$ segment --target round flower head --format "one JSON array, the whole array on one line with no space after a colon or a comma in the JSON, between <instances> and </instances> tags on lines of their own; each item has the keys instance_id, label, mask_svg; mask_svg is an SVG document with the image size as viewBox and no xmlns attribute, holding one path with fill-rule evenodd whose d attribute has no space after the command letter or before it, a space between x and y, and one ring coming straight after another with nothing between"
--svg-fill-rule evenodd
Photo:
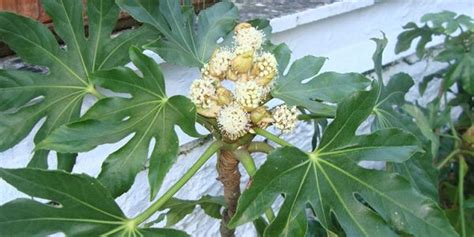
<instances>
[{"instance_id":1,"label":"round flower head","mask_svg":"<svg viewBox=\"0 0 474 237\"><path fill-rule=\"evenodd\" d=\"M211 75L216 77L222 79L226 76L225 75L229 68L231 60L234 58L234 54L229 50L225 48L220 48L215 51L209 62L208 67L209 72Z\"/></svg>"},{"instance_id":2,"label":"round flower head","mask_svg":"<svg viewBox=\"0 0 474 237\"><path fill-rule=\"evenodd\" d=\"M246 28L242 28L235 32L234 39L237 46L246 46L250 47L254 50L260 49L261 46L264 41L264 39L265 35L264 35L263 31L257 29L253 27L248 27Z\"/></svg>"},{"instance_id":3,"label":"round flower head","mask_svg":"<svg viewBox=\"0 0 474 237\"><path fill-rule=\"evenodd\" d=\"M294 106L290 109L288 108L286 104L276 107L273 113L274 125L284 133L288 133L292 131L293 131L296 126L297 118L297 110L295 106Z\"/></svg>"},{"instance_id":4,"label":"round flower head","mask_svg":"<svg viewBox=\"0 0 474 237\"><path fill-rule=\"evenodd\" d=\"M216 93L216 89L212 81L207 79L196 79L198 80L194 80L190 88L190 98L193 103L198 107L205 109L209 108L215 104Z\"/></svg>"},{"instance_id":5,"label":"round flower head","mask_svg":"<svg viewBox=\"0 0 474 237\"><path fill-rule=\"evenodd\" d=\"M266 91L264 87L257 84L257 82L253 81L242 81L236 83L235 96L236 101L249 111L250 111L258 107L266 95L265 94Z\"/></svg>"},{"instance_id":6,"label":"round flower head","mask_svg":"<svg viewBox=\"0 0 474 237\"><path fill-rule=\"evenodd\" d=\"M231 140L235 140L241 137L247 133L250 127L250 120L249 116L241 105L233 103L225 107L220 110L217 116L217 120L219 128L224 135Z\"/></svg>"},{"instance_id":7,"label":"round flower head","mask_svg":"<svg viewBox=\"0 0 474 237\"><path fill-rule=\"evenodd\" d=\"M260 85L266 85L270 83L275 77L278 71L277 68L277 63L276 59L273 54L266 52L265 52L256 58L256 59L252 69L252 74Z\"/></svg>"}]
</instances>

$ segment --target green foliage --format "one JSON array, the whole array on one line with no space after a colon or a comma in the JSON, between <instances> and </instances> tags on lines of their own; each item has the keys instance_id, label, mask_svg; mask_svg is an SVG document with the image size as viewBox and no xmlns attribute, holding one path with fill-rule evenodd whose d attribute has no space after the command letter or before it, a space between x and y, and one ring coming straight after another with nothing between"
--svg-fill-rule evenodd
<instances>
[{"instance_id":1,"label":"green foliage","mask_svg":"<svg viewBox=\"0 0 474 237\"><path fill-rule=\"evenodd\" d=\"M120 235L161 236L189 236L183 232L171 229L139 228L132 222L126 218L108 191L97 180L85 175L74 175L59 171L49 171L37 169L28 168L24 169L0 169L0 177L24 193L34 197L51 201L46 203L29 199L17 199L0 206L0 236L44 236L60 232L70 236L116 236Z\"/></svg>"},{"instance_id":2,"label":"green foliage","mask_svg":"<svg viewBox=\"0 0 474 237\"><path fill-rule=\"evenodd\" d=\"M118 4L138 21L151 25L164 36L146 47L156 52L167 62L184 66L201 67L208 61L214 50L219 46L217 42L220 38L224 38L228 33L232 31L238 19L238 12L236 7L232 4L228 2L221 2L203 11L196 17L193 8L186 7L180 8L180 1L172 0L163 0L158 2L154 0L117 0ZM197 31L193 28L197 23ZM196 22L196 18L200 20Z\"/></svg>"},{"instance_id":3,"label":"green foliage","mask_svg":"<svg viewBox=\"0 0 474 237\"><path fill-rule=\"evenodd\" d=\"M141 45L149 40L156 38L156 34L145 27L135 30L127 31L112 39L111 34L120 10L112 0L96 1L88 1L87 7L89 27L87 38L84 28L82 2L74 0L55 1L51 0L43 0L43 6L53 21L57 35L62 39L67 47L62 49L51 31L44 25L31 19L11 13L5 12L0 12L0 41L4 42L20 56L27 63L46 67L48 72L44 74L29 72L5 70L0 70L0 134L9 134L0 138L0 151L4 151L21 141L42 118L46 118L34 138L37 144L56 128L79 118L83 98L88 94L98 95L90 76L94 72L104 69L125 64L129 60L126 53L131 45ZM30 165L38 167L47 168L47 160L48 151L37 151L34 155ZM68 154L59 154L60 164L66 159L74 159L76 155ZM69 170L73 167L69 165L65 168Z\"/></svg>"},{"instance_id":4,"label":"green foliage","mask_svg":"<svg viewBox=\"0 0 474 237\"><path fill-rule=\"evenodd\" d=\"M195 129L196 111L194 104L184 96L178 96L166 97L164 79L159 66L150 58L141 53L138 48L130 48L130 58L142 74L142 78L130 69L121 67L96 73L92 79L96 84L118 93L129 93L132 98L116 97L111 97L100 100L82 117L81 121L60 127L38 145L38 149L52 149L62 152L82 152L90 150L101 144L118 142L130 134L134 134L130 140L106 159L98 178L112 193L116 197L127 191L131 187L137 173L144 168L147 159L149 146L152 139L156 140L150 159L150 168L148 173L151 190L151 198L153 199L159 189L166 174L178 157L179 141L173 126L178 125L183 131L192 136L200 136Z\"/></svg>"},{"instance_id":5,"label":"green foliage","mask_svg":"<svg viewBox=\"0 0 474 237\"><path fill-rule=\"evenodd\" d=\"M271 153L266 162L257 172L249 189L244 192L239 202L238 209L230 225L234 226L253 220L272 204L278 194L284 194L285 200L276 218L265 231L265 236L304 236L304 232L295 226L294 219L304 213L306 203L310 203L320 222L324 227L330 230L335 226L330 217L332 211L346 233L359 236L392 236L399 232L417 235L444 236L456 236L443 213L434 202L414 190L407 181L398 175L378 171L366 170L356 165L358 160L384 160L396 162L402 162L421 150L411 134L394 129L378 131L372 134L360 136L353 135L359 126L370 114L377 100L378 89L356 93L339 104L335 120L327 128L319 146L314 152L307 153L293 147L280 148ZM358 197L367 203L366 206Z\"/></svg>"},{"instance_id":6,"label":"green foliage","mask_svg":"<svg viewBox=\"0 0 474 237\"><path fill-rule=\"evenodd\" d=\"M166 227L172 226L182 220L186 216L190 214L194 211L197 206L200 206L203 211L208 215L212 217L217 219L221 219L221 209L227 205L222 197L215 197L207 195L202 197L198 200L185 200L174 198L171 199L162 206L159 210L167 210L167 212L162 215L166 216Z\"/></svg>"},{"instance_id":7,"label":"green foliage","mask_svg":"<svg viewBox=\"0 0 474 237\"><path fill-rule=\"evenodd\" d=\"M319 57L309 56L296 60L289 69L287 74L282 74L286 69L282 66L287 64L289 58L288 54L290 50L286 50L285 46L279 46L274 51L279 62L286 62L286 64L280 65L280 75L277 79L271 93L273 97L281 99L289 105L301 106L316 114L326 116L334 116L336 108L334 104L330 105L322 102L337 103L357 90L361 90L369 86L369 81L363 75L355 73L348 73L342 74L334 72L326 72L318 74L324 63L325 58Z\"/></svg>"},{"instance_id":8,"label":"green foliage","mask_svg":"<svg viewBox=\"0 0 474 237\"><path fill-rule=\"evenodd\" d=\"M417 57L427 57L433 55L435 61L446 63L446 67L430 75L425 76L419 86L420 95L424 93L429 83L435 79L442 80L437 96L424 108L415 104L409 104L399 105L402 113L408 115L409 120L404 120L405 126L416 134L418 138L425 142L425 150L431 148L423 157L415 157L408 162L403 167L395 165L391 168L409 178L415 187L435 200L439 200L452 224L461 236L472 236L472 229L467 223L472 222L473 218L468 209L464 205L464 199L472 197L472 194L464 189L470 185L464 183L472 179L473 175L467 172L468 168L465 158L473 155L471 136L469 131L472 131L473 123L473 117L472 113L474 88L474 74L472 70L474 63L474 20L466 15L458 15L452 12L444 11L443 12L426 14L421 19L425 26L420 27L411 22L406 26L406 30L399 35L396 49L397 53L407 50L414 39L421 37L417 46ZM444 37L444 41L440 48L439 52L434 53L427 51L426 46L435 35ZM453 120L451 111L454 106L459 106L463 112ZM439 187L439 192L434 193L430 182ZM438 170L433 170L432 165L434 161ZM407 172L403 171L404 167Z\"/></svg>"},{"instance_id":9,"label":"green foliage","mask_svg":"<svg viewBox=\"0 0 474 237\"><path fill-rule=\"evenodd\" d=\"M166 219L166 227L173 226L200 206L206 214L227 224L221 213L223 207L230 207L222 197L204 196L198 200L182 200L173 197L217 151L226 150L238 158L252 179L239 200L237 210L229 224L233 228L252 221L259 236L407 236L457 236L456 230L464 237L472 233L468 223L473 219L472 196L465 188L470 185L470 160L465 157L472 155L472 108L474 53L473 19L447 11L422 17L422 26L409 22L399 36L396 48L397 53L408 50L414 40L419 39L415 50L420 58L432 55L425 47L436 36L445 36L443 47L433 58L448 64L446 68L426 77L420 85L420 92L424 92L430 81L441 77L443 81L439 96L424 107L405 101L405 95L415 83L406 73L395 73L385 85L382 76L382 55L388 39L375 39L376 49L372 57L377 80L371 81L359 73L320 72L326 58L307 56L296 60L289 66L291 51L286 44L274 45L269 41L264 43L265 50L273 53L277 60L279 73L271 92L271 96L299 108L301 120L310 120L315 127L311 151L303 151L263 129L254 127L254 132L283 146L276 149L266 143L264 151L269 153L264 164L257 169L247 149L255 135L250 133L233 143L222 142L220 135L180 179L144 211L133 218L127 218L113 200L131 188L136 176L147 164L151 199L155 198L166 175L177 159L179 142L175 127L194 137L199 137L195 124L202 123L213 135L217 127L215 118L197 117L195 105L185 96L167 96L162 72L159 66L137 46L143 46L156 52L168 63L201 68L208 61L215 49L231 42L234 28L239 18L237 8L228 1L218 3L196 15L189 1L161 0L119 0L87 1L88 32L84 31L82 1L65 0L61 1L43 0L44 7L55 23L55 31L66 47L61 49L53 34L42 24L11 13L0 12L0 38L28 63L45 67L48 72L43 74L23 71L0 70L0 133L9 135L0 137L0 151L6 150L22 140L41 119L46 118L35 138L36 148L30 166L47 168L46 158L50 149L58 152L58 168L70 171L74 165L76 153L89 151L102 144L115 143L128 138L120 148L108 156L97 179L89 176L36 168L0 169L1 178L33 199L18 199L0 206L0 236L43 236L60 232L70 236L187 236L185 232L164 228L148 228ZM111 35L120 7L145 26L125 32L112 39ZM385 170L369 170L357 165L361 161L382 161L387 163ZM83 98L90 93L100 99L80 117ZM270 37L271 29L267 20L257 19L248 22ZM462 106L463 112L458 121L450 121L451 106ZM361 135L357 132L362 123L371 123L371 133ZM284 200L275 217L271 206L278 196ZM105 97L97 91L96 86L108 90L113 96ZM139 70L122 67L130 59ZM149 220L157 211L161 212L155 220ZM454 94L453 99L448 100L447 93ZM440 172L432 166L436 162ZM448 143L441 135L451 139Z\"/></svg>"},{"instance_id":10,"label":"green foliage","mask_svg":"<svg viewBox=\"0 0 474 237\"><path fill-rule=\"evenodd\" d=\"M444 11L439 13L432 13L424 15L421 20L424 25L420 27L415 23L411 22L404 26L405 31L398 36L398 41L394 52L399 53L408 50L415 39L420 38L416 47L417 56L421 58L429 55L425 49L427 44L432 41L432 36L440 36L444 37L444 46L441 52L435 58L436 61L449 63L450 65L443 74L445 90L458 81L467 93L474 94L474 73L472 69L474 65L474 20L468 16L464 15L458 15L454 12Z\"/></svg>"}]
</instances>

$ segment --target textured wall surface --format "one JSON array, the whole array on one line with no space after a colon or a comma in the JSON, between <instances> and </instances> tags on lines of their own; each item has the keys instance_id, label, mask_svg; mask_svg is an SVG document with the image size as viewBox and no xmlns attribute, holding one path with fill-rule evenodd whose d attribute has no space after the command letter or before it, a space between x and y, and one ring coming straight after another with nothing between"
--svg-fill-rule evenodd
<instances>
[{"instance_id":1,"label":"textured wall surface","mask_svg":"<svg viewBox=\"0 0 474 237\"><path fill-rule=\"evenodd\" d=\"M329 57L322 71L355 72L365 72L372 69L371 55L376 45L369 38L382 36L380 31L386 32L389 44L384 55L384 64L389 64L385 68L384 76L386 80L391 75L402 71L409 73L416 80L420 80L422 76L433 72L443 66L435 63L415 60L411 55L414 49L401 55L395 55L393 48L402 25L409 21L416 21L425 13L449 10L472 15L474 7L468 0L419 0L415 1L391 0L377 2L365 1L344 1L271 20L272 25L279 32L272 36L275 43L286 42L293 51L293 60L308 54ZM209 161L184 187L176 196L185 199L197 199L204 194L221 195L221 187L216 179L217 175L215 171L216 158ZM166 179L161 191L161 194L182 175L193 163L209 143L203 145L180 133L180 144L188 144L182 147L182 153ZM146 171L138 175L131 190L117 199L127 216L135 215L150 205ZM102 161L130 137L116 144L103 145L89 152L80 154L74 173L86 173L95 177L99 172ZM194 214L187 217L176 226L194 236L218 236L219 221L204 215L203 211L197 208ZM199 76L197 71L166 64L161 64L165 75L169 95L186 94L191 81ZM0 167L12 168L26 166L34 146L31 135L16 146L0 154ZM293 143L304 149L309 149L312 126L301 122L296 131L286 137ZM0 179L0 205L23 195ZM252 225L246 225L238 228L237 236L256 236ZM430 98L420 98L416 89L412 89L407 98L411 100L419 100L422 104ZM433 84L426 93L428 97L435 94ZM262 156L256 155L257 164L261 164L264 160ZM50 155L50 166L55 167L54 155ZM249 178L243 174L242 189L246 184ZM368 163L369 167L376 167L380 164Z\"/></svg>"}]
</instances>

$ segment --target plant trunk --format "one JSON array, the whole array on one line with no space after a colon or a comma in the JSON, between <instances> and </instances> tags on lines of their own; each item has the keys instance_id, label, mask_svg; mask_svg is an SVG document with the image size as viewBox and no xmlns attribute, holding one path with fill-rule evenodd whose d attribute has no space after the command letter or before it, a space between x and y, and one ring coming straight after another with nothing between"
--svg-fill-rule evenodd
<instances>
[{"instance_id":1,"label":"plant trunk","mask_svg":"<svg viewBox=\"0 0 474 237\"><path fill-rule=\"evenodd\" d=\"M224 189L224 198L227 204L227 208L223 211L222 215L222 219L220 228L220 232L222 237L235 237L235 229L230 229L226 227L228 223L234 214L236 210L237 202L240 195L240 181L241 175L238 168L239 161L236 159L230 151L221 150L219 154L218 160L217 169L219 176L218 178L223 185Z\"/></svg>"}]
</instances>

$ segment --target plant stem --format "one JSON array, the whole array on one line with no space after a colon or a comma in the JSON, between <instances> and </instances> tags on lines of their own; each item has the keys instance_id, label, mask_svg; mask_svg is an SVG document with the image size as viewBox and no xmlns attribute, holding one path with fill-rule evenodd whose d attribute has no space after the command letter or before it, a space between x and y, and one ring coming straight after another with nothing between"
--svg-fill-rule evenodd
<instances>
[{"instance_id":1,"label":"plant stem","mask_svg":"<svg viewBox=\"0 0 474 237\"><path fill-rule=\"evenodd\" d=\"M254 128L255 132L260 135L265 137L274 142L282 146L292 146L292 145L284 140L273 134L263 129L259 128Z\"/></svg>"},{"instance_id":2,"label":"plant stem","mask_svg":"<svg viewBox=\"0 0 474 237\"><path fill-rule=\"evenodd\" d=\"M438 169L439 169L443 168L446 163L450 161L450 160L460 152L461 151L457 149L455 150L454 150L441 162L435 167Z\"/></svg>"},{"instance_id":3,"label":"plant stem","mask_svg":"<svg viewBox=\"0 0 474 237\"><path fill-rule=\"evenodd\" d=\"M459 158L458 182L458 186L459 204L459 212L461 223L461 237L466 237L466 228L464 210L464 171L466 168L466 164L462 155L460 155Z\"/></svg>"},{"instance_id":4,"label":"plant stem","mask_svg":"<svg viewBox=\"0 0 474 237\"><path fill-rule=\"evenodd\" d=\"M247 148L248 152L252 153L257 152L267 153L267 154L271 152L274 148L274 147L265 142L251 142L248 146Z\"/></svg>"},{"instance_id":5,"label":"plant stem","mask_svg":"<svg viewBox=\"0 0 474 237\"><path fill-rule=\"evenodd\" d=\"M239 161L234 155L232 150L225 149L221 149L218 155L217 170L219 175L218 178L222 184L224 189L224 199L228 207L222 212L222 218L220 226L220 232L222 237L235 237L235 229L231 229L227 227L231 219L234 215L237 207L238 200L240 196L240 180L241 176L238 165Z\"/></svg>"},{"instance_id":6,"label":"plant stem","mask_svg":"<svg viewBox=\"0 0 474 237\"><path fill-rule=\"evenodd\" d=\"M234 156L240 161L249 175L251 180L257 171L254 160L248 151L241 149L240 149L233 152ZM275 216L273 212L272 208L268 208L265 210L265 214L269 222L271 222L274 220Z\"/></svg>"},{"instance_id":7,"label":"plant stem","mask_svg":"<svg viewBox=\"0 0 474 237\"><path fill-rule=\"evenodd\" d=\"M162 196L154 203L143 212L134 218L133 220L137 225L142 223L149 218L158 210L184 186L196 173L206 162L215 153L219 150L222 145L222 143L218 141L214 141L208 148L186 173Z\"/></svg>"}]
</instances>

